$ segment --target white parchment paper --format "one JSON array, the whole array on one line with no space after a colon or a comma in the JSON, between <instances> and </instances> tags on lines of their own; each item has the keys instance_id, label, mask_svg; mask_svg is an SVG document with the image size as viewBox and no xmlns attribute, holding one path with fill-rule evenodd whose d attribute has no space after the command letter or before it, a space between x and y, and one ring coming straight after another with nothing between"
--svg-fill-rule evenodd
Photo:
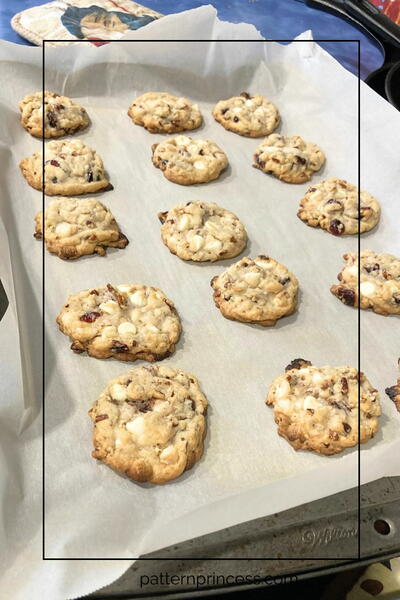
<instances>
[{"instance_id":1,"label":"white parchment paper","mask_svg":"<svg viewBox=\"0 0 400 600\"><path fill-rule=\"evenodd\" d=\"M78 136L101 154L115 190L98 195L111 209L131 243L125 250L110 251L105 259L95 256L68 263L46 253L46 557L133 557L164 546L353 487L357 485L357 453L354 449L330 458L295 451L277 435L272 411L263 404L268 385L298 355L321 365L357 364L357 312L343 305L328 292L342 265L341 254L356 249L356 238L337 238L305 226L296 216L298 201L308 186L286 185L252 168L252 154L259 142L225 131L210 115L216 100L244 91L263 93L278 105L282 115L281 132L317 142L327 154L327 164L314 180L337 176L357 182L357 80L311 41L284 47L273 43L154 43L110 44L97 49L76 47L46 52L46 87L69 95L87 107L93 124ZM33 89L41 89L41 50L3 45L0 146L3 159L0 225L3 229L1 267L12 305L0 328L8 340L1 350L1 378L16 391L11 401L8 390L1 402L1 458L10 482L2 489L3 531L11 550L4 559L8 571L4 580L5 590L30 590L30 598L39 597L44 581L53 598L74 597L106 584L123 572L130 562L72 563L40 563L40 426L39 422L41 265L41 244L33 239L33 219L41 204L41 194L29 188L19 173L18 162L41 146L19 127L17 101ZM160 287L175 303L182 320L183 335L174 355L165 362L196 374L210 403L205 456L193 469L174 482L164 486L136 485L91 459L91 424L86 412L109 379L125 371L130 365L75 355L53 322L68 294L99 285L135 281ZM300 278L301 294L298 313L267 329L225 320L213 304L209 280L234 261L197 265L178 260L160 241L157 212L194 199L212 200L234 211L244 221L250 238L247 254L267 253L287 265ZM125 113L134 96L152 89L188 96L200 105L206 123L191 135L213 139L227 153L231 166L218 181L184 188L167 181L151 162L151 144L164 138L133 125ZM363 247L399 254L397 185L400 171L393 149L400 146L400 114L362 84L361 93L362 127L361 184L381 201L383 215L378 228L362 238ZM362 313L362 369L381 393L383 413L379 435L361 449L362 482L400 473L398 462L400 418L383 390L396 381L398 318ZM167 17L145 28L149 37L172 37L184 22ZM200 16L215 36L224 37L223 27L203 8ZM19 346L22 367L14 374L6 361L16 365ZM243 38L258 38L254 28L245 33L241 25Z\"/></svg>"}]
</instances>

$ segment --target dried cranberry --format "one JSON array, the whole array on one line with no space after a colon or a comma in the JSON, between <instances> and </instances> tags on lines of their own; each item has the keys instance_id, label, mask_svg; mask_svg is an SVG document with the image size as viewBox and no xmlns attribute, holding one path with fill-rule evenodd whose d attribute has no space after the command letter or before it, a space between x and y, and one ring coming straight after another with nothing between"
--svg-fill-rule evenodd
<instances>
[{"instance_id":1,"label":"dried cranberry","mask_svg":"<svg viewBox=\"0 0 400 600\"><path fill-rule=\"evenodd\" d=\"M345 304L350 306L354 306L355 302L355 291L347 288L339 288L338 293L339 297Z\"/></svg>"},{"instance_id":2,"label":"dried cranberry","mask_svg":"<svg viewBox=\"0 0 400 600\"><path fill-rule=\"evenodd\" d=\"M233 121L237 123L238 121L239 123L239 119L236 115L233 119Z\"/></svg>"},{"instance_id":3,"label":"dried cranberry","mask_svg":"<svg viewBox=\"0 0 400 600\"><path fill-rule=\"evenodd\" d=\"M400 294L395 294L394 296L393 294L393 299L396 304L400 304Z\"/></svg>"},{"instance_id":4,"label":"dried cranberry","mask_svg":"<svg viewBox=\"0 0 400 600\"><path fill-rule=\"evenodd\" d=\"M89 170L86 176L86 180L89 182L92 182L93 180L93 172L90 170Z\"/></svg>"},{"instance_id":5,"label":"dried cranberry","mask_svg":"<svg viewBox=\"0 0 400 600\"><path fill-rule=\"evenodd\" d=\"M221 114L224 115L228 110L228 108L225 108L221 110Z\"/></svg>"},{"instance_id":6,"label":"dried cranberry","mask_svg":"<svg viewBox=\"0 0 400 600\"><path fill-rule=\"evenodd\" d=\"M57 183L58 179L57 181L57 177L53 177L51 180L52 183Z\"/></svg>"},{"instance_id":7,"label":"dried cranberry","mask_svg":"<svg viewBox=\"0 0 400 600\"><path fill-rule=\"evenodd\" d=\"M300 369L309 366L311 366L311 362L307 360L301 358L297 358L292 361L285 369L286 372L293 369Z\"/></svg>"},{"instance_id":8,"label":"dried cranberry","mask_svg":"<svg viewBox=\"0 0 400 600\"><path fill-rule=\"evenodd\" d=\"M58 104L55 106L56 110L60 111L60 110L64 109L64 105L60 104Z\"/></svg>"},{"instance_id":9,"label":"dried cranberry","mask_svg":"<svg viewBox=\"0 0 400 600\"><path fill-rule=\"evenodd\" d=\"M287 283L291 280L290 277L287 277L280 280L281 285L285 285Z\"/></svg>"},{"instance_id":10,"label":"dried cranberry","mask_svg":"<svg viewBox=\"0 0 400 600\"><path fill-rule=\"evenodd\" d=\"M296 158L297 162L304 165L305 163L306 165L306 159L302 157L298 156L296 156Z\"/></svg>"},{"instance_id":11,"label":"dried cranberry","mask_svg":"<svg viewBox=\"0 0 400 600\"><path fill-rule=\"evenodd\" d=\"M59 167L60 167L60 165L58 161L53 159L51 161L50 159L50 163L52 166Z\"/></svg>"},{"instance_id":12,"label":"dried cranberry","mask_svg":"<svg viewBox=\"0 0 400 600\"><path fill-rule=\"evenodd\" d=\"M98 312L94 312L96 311L92 312L88 312L84 314L80 317L80 320L86 322L90 323L94 322L97 318L101 316L102 315Z\"/></svg>"},{"instance_id":13,"label":"dried cranberry","mask_svg":"<svg viewBox=\"0 0 400 600\"><path fill-rule=\"evenodd\" d=\"M368 273L372 272L373 271L377 271L381 268L380 267L378 263L376 263L374 264L365 265L364 267L364 270Z\"/></svg>"},{"instance_id":14,"label":"dried cranberry","mask_svg":"<svg viewBox=\"0 0 400 600\"><path fill-rule=\"evenodd\" d=\"M334 235L339 235L343 234L345 228L343 223L337 219L335 219L330 222L329 229L330 233Z\"/></svg>"},{"instance_id":15,"label":"dried cranberry","mask_svg":"<svg viewBox=\"0 0 400 600\"><path fill-rule=\"evenodd\" d=\"M54 128L57 127L58 122L55 113L49 110L47 113L47 117L50 127Z\"/></svg>"},{"instance_id":16,"label":"dried cranberry","mask_svg":"<svg viewBox=\"0 0 400 600\"><path fill-rule=\"evenodd\" d=\"M350 433L352 429L352 428L348 423L344 422L343 421L343 426L345 433Z\"/></svg>"},{"instance_id":17,"label":"dried cranberry","mask_svg":"<svg viewBox=\"0 0 400 600\"><path fill-rule=\"evenodd\" d=\"M348 386L348 382L346 378L344 377L342 378L341 379L341 389L342 393L347 394L349 389Z\"/></svg>"},{"instance_id":18,"label":"dried cranberry","mask_svg":"<svg viewBox=\"0 0 400 600\"><path fill-rule=\"evenodd\" d=\"M239 95L242 97L247 98L245 99L249 99L251 98L250 94L246 93L248 92L243 92Z\"/></svg>"},{"instance_id":19,"label":"dried cranberry","mask_svg":"<svg viewBox=\"0 0 400 600\"><path fill-rule=\"evenodd\" d=\"M370 595L373 596L377 596L381 593L384 588L384 587L381 581L374 579L366 579L360 584L360 588Z\"/></svg>"},{"instance_id":20,"label":"dried cranberry","mask_svg":"<svg viewBox=\"0 0 400 600\"><path fill-rule=\"evenodd\" d=\"M110 348L112 352L128 352L129 350L128 346L125 344L123 344L116 340L112 340L112 344Z\"/></svg>"}]
</instances>

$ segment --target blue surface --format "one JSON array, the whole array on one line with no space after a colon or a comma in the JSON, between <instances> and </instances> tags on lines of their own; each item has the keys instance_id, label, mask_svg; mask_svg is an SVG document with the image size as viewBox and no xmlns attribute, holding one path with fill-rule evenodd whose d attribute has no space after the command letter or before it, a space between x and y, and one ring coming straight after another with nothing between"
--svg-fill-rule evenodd
<instances>
[{"instance_id":1,"label":"blue surface","mask_svg":"<svg viewBox=\"0 0 400 600\"><path fill-rule=\"evenodd\" d=\"M340 18L328 13L308 7L301 2L294 0L214 0L203 2L196 0L138 0L145 5L164 14L174 13L212 3L216 8L220 19L236 23L245 22L253 24L266 38L275 39L292 39L305 30L312 29L315 39L361 39L361 75L364 79L368 74L381 66L383 59L382 53L373 40L351 24ZM10 25L10 19L14 14L27 8L45 3L45 0L0 0L0 38L22 44L30 44L13 31ZM356 44L349 42L320 44L350 71L357 74L357 53Z\"/></svg>"}]
</instances>

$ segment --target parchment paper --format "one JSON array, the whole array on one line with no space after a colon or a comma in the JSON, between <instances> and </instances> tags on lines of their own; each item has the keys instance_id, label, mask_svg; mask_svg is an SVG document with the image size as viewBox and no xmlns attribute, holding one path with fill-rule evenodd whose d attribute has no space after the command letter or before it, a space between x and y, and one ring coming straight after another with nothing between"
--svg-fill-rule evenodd
<instances>
[{"instance_id":1,"label":"parchment paper","mask_svg":"<svg viewBox=\"0 0 400 600\"><path fill-rule=\"evenodd\" d=\"M357 182L357 80L312 42L298 43L285 47L276 44L155 43L113 44L95 49L66 48L46 51L46 87L73 97L87 108L93 125L78 136L101 154L115 191L98 195L111 209L131 243L125 250L109 251L107 258L89 257L68 264L46 253L46 557L133 557L157 548L341 491L357 485L357 452L352 449L332 458L294 451L276 432L272 411L264 403L267 387L291 359L301 356L321 365L357 364L357 312L340 304L328 291L343 263L340 255L357 247L356 237L337 238L305 226L296 217L298 202L308 185L289 186L251 168L251 157L259 141L239 137L215 123L209 111L218 99L245 91L264 93L279 106L282 116L281 133L298 134L321 145L327 156L327 164L314 180L337 176ZM160 487L133 484L91 458L91 424L86 412L108 381L131 366L113 360L101 361L71 353L68 340L53 323L68 294L109 282L116 283L136 281L159 287L176 303L184 333L175 353L165 362L196 374L210 403L205 455L198 465L175 482ZM40 467L38 397L40 362L41 245L32 238L34 216L41 205L41 194L29 188L17 170L18 161L41 146L19 127L16 101L41 85L40 51L3 44L1 150L3 158L1 219L8 237L14 284L5 253L0 258L9 291L16 290L24 383L24 401L15 377L15 406L2 399L1 445L10 482L3 492L4 531L13 550L4 586L22 585L17 573L31 573L39 552L40 532L29 520L29 506L34 503L38 519ZM212 200L234 211L245 223L249 236L248 255L267 253L286 264L300 279L301 293L298 313L267 329L225 320L214 306L209 281L234 260L205 266L180 261L160 242L157 212L194 199ZM192 137L210 137L226 151L231 166L217 182L184 188L167 181L151 162L151 144L164 138L132 125L125 111L134 97L152 88L186 96L199 103L206 122ZM398 227L400 212L396 194L400 168L392 150L400 144L399 114L362 84L362 186L380 199L383 214L378 229L362 238L363 247L400 254ZM379 435L362 448L362 482L400 473L397 457L399 417L383 389L396 381L398 318L363 312L362 317L362 369L381 393L383 413ZM104 561L82 571L80 564L48 563L29 578L30 598L38 598L45 576L55 598L78 596L115 579L130 563ZM19 448L6 444L19 419L21 432ZM145 28L161 28L172 19L168 17ZM10 369L2 363L2 380L10 379ZM17 350L10 345L7 357Z\"/></svg>"}]
</instances>

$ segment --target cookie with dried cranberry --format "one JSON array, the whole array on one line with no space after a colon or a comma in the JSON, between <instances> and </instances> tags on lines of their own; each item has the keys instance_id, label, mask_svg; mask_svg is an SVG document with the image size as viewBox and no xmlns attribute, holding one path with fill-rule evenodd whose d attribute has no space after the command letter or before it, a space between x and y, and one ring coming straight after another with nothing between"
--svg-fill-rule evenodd
<instances>
[{"instance_id":1,"label":"cookie with dried cranberry","mask_svg":"<svg viewBox=\"0 0 400 600\"><path fill-rule=\"evenodd\" d=\"M50 195L71 196L96 192L109 186L109 182L105 172L103 162L99 155L92 149L79 140L71 140L65 141L55 140L46 144L45 149L44 167L45 175L45 194ZM42 190L42 151L37 151L31 157L22 159L20 163L21 172L27 181L34 189Z\"/></svg>"},{"instance_id":2,"label":"cookie with dried cranberry","mask_svg":"<svg viewBox=\"0 0 400 600\"><path fill-rule=\"evenodd\" d=\"M63 136L72 134L87 127L90 122L87 112L83 107L75 103L70 98L45 90L44 107L45 121L44 138L57 138ZM27 132L36 137L43 137L43 107L42 100L43 96L42 92L37 92L32 94L28 94L19 104L19 108L21 112L21 124Z\"/></svg>"},{"instance_id":3,"label":"cookie with dried cranberry","mask_svg":"<svg viewBox=\"0 0 400 600\"><path fill-rule=\"evenodd\" d=\"M291 314L296 310L297 304L298 280L285 266L274 259L264 255L259 255L253 259L246 257L233 264L225 271L211 280L211 286L214 291L213 297L215 303L225 318L242 322L255 323L264 326L274 326L278 319Z\"/></svg>"},{"instance_id":4,"label":"cookie with dried cranberry","mask_svg":"<svg viewBox=\"0 0 400 600\"><path fill-rule=\"evenodd\" d=\"M344 180L332 178L316 184L309 188L305 195L301 200L297 216L309 226L321 228L336 236L363 233L374 228L380 219L380 206L377 200L366 191L360 191L360 213L358 209L358 188Z\"/></svg>"},{"instance_id":5,"label":"cookie with dried cranberry","mask_svg":"<svg viewBox=\"0 0 400 600\"><path fill-rule=\"evenodd\" d=\"M115 219L107 207L96 199L92 198L55 198L50 201L45 212L45 241L48 251L57 255L63 259L74 259L95 253L104 256L108 247L124 249L128 243L126 236L121 232ZM36 226L34 235L38 240L43 238L43 216L41 212L35 218Z\"/></svg>"},{"instance_id":6,"label":"cookie with dried cranberry","mask_svg":"<svg viewBox=\"0 0 400 600\"><path fill-rule=\"evenodd\" d=\"M194 139L182 135L174 137L152 146L153 155L151 160L155 166L163 171L165 177L172 182L184 185L189 185L208 182L217 179L228 164L228 160L226 155L214 142L204 139Z\"/></svg>"},{"instance_id":7,"label":"cookie with dried cranberry","mask_svg":"<svg viewBox=\"0 0 400 600\"><path fill-rule=\"evenodd\" d=\"M389 398L393 401L398 412L400 412L400 378L399 378L394 386L386 388L385 391Z\"/></svg>"},{"instance_id":8,"label":"cookie with dried cranberry","mask_svg":"<svg viewBox=\"0 0 400 600\"><path fill-rule=\"evenodd\" d=\"M161 236L162 240L172 253L184 260L190 260L199 262L220 260L237 256L245 248L247 241L247 234L243 225L235 214L214 203L208 202L197 201L178 205L166 212L159 213L158 217L161 223Z\"/></svg>"},{"instance_id":9,"label":"cookie with dried cranberry","mask_svg":"<svg viewBox=\"0 0 400 600\"><path fill-rule=\"evenodd\" d=\"M278 426L278 434L286 439L295 450L309 450L325 455L337 454L345 449L370 440L378 432L381 411L378 391L372 386L364 374L349 366L334 367L330 366L317 367L307 363L291 364L286 371L272 382L266 398L266 404L273 407L275 420ZM358 413L360 413L360 431L358 427ZM360 387L360 403L358 401Z\"/></svg>"},{"instance_id":10,"label":"cookie with dried cranberry","mask_svg":"<svg viewBox=\"0 0 400 600\"><path fill-rule=\"evenodd\" d=\"M194 376L167 366L153 365L133 369L111 380L96 401L89 413L94 425L93 436L94 449L92 456L135 481L160 484L175 479L199 461L203 453L203 442L206 432L206 420L207 400L202 392L198 381Z\"/></svg>"},{"instance_id":11,"label":"cookie with dried cranberry","mask_svg":"<svg viewBox=\"0 0 400 600\"><path fill-rule=\"evenodd\" d=\"M346 264L338 275L339 285L334 285L330 288L332 293L345 304L351 306L359 306L363 309L371 309L375 312L382 315L400 314L400 258L390 254L378 253L371 250L363 250L358 261L358 253L347 253L343 255ZM360 268L360 299L358 295L358 272Z\"/></svg>"},{"instance_id":12,"label":"cookie with dried cranberry","mask_svg":"<svg viewBox=\"0 0 400 600\"><path fill-rule=\"evenodd\" d=\"M216 121L220 123L224 128L240 135L250 137L261 137L271 134L276 128L280 121L279 112L273 103L266 98L259 94L251 95L244 91L240 96L235 96L228 99L219 101L214 108L212 113Z\"/></svg>"},{"instance_id":13,"label":"cookie with dried cranberry","mask_svg":"<svg viewBox=\"0 0 400 600\"><path fill-rule=\"evenodd\" d=\"M128 113L134 123L143 127L152 133L176 133L188 130L192 130L200 127L203 119L201 113L197 104L192 104L187 98L181 97L177 97L168 93L154 92L148 92L135 99L129 108Z\"/></svg>"},{"instance_id":14,"label":"cookie with dried cranberry","mask_svg":"<svg viewBox=\"0 0 400 600\"><path fill-rule=\"evenodd\" d=\"M81 353L86 351L88 355L97 358L106 358L113 357L122 361L133 361L140 359L151 361L160 360L173 353L181 332L180 320L173 303L157 288L134 283L128 283L115 286L109 285L87 290L70 296L57 318L59 329L73 341L71 348L74 352Z\"/></svg>"},{"instance_id":15,"label":"cookie with dried cranberry","mask_svg":"<svg viewBox=\"0 0 400 600\"><path fill-rule=\"evenodd\" d=\"M314 173L320 170L325 162L325 156L321 149L314 143L305 141L299 136L285 136L275 133L265 137L265 140L260 144L255 153L253 167L257 168L268 174L273 175L279 179L288 183L303 183L311 179Z\"/></svg>"}]
</instances>

